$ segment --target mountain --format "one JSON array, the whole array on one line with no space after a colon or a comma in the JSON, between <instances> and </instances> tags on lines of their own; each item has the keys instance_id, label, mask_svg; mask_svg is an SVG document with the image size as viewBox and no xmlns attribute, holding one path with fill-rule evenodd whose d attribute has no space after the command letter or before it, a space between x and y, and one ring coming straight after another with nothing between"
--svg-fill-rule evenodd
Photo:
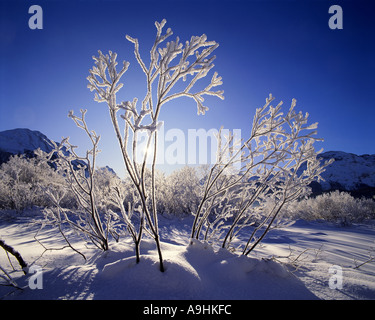
<instances>
[{"instance_id":1,"label":"mountain","mask_svg":"<svg viewBox=\"0 0 375 320\"><path fill-rule=\"evenodd\" d=\"M25 154L30 157L33 156L33 151L39 148L45 152L49 152L53 149L53 145L50 139L39 131L33 131L29 129L22 129L18 129L8 130L0 132L0 164L8 161L11 155Z\"/></svg>"},{"instance_id":2,"label":"mountain","mask_svg":"<svg viewBox=\"0 0 375 320\"><path fill-rule=\"evenodd\" d=\"M340 151L329 151L319 155L319 157L323 162L332 158L336 160L330 165L326 169L322 176L325 181L321 181L320 183L315 182L311 185L315 194L335 190L346 191L357 197L365 196L366 197L371 197L375 196L375 155L357 155Z\"/></svg>"}]
</instances>

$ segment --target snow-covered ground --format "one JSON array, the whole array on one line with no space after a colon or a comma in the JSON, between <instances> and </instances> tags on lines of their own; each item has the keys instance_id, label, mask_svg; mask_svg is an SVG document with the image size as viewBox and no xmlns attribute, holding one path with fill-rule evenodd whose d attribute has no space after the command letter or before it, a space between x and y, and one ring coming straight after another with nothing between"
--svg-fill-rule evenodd
<instances>
[{"instance_id":1,"label":"snow-covered ground","mask_svg":"<svg viewBox=\"0 0 375 320\"><path fill-rule=\"evenodd\" d=\"M204 243L189 240L192 218L172 219L160 217L160 231L166 270L163 274L158 270L158 258L153 241L145 239L142 244L142 255L140 264L135 263L134 252L131 240L126 238L119 243L112 243L110 252L102 253L79 240L73 244L87 256L87 261L68 248L61 250L46 250L34 238L39 227L30 223L30 218L25 218L17 221L0 223L0 237L20 252L26 262L42 267L42 274L30 273L25 276L19 271L13 271L4 250L0 250L0 265L7 270L22 290L0 285L0 299L155 299L159 300L176 299L200 300L205 299L227 300L270 299L375 299L375 261L365 264L357 269L353 268L366 260L375 252L375 224L372 223L342 227L330 223L297 221L282 228L272 230L254 254L248 257L240 256L225 250L215 249ZM47 248L59 248L65 244L55 230L43 229L36 238ZM31 290L30 283L43 288ZM19 270L18 262L12 259L13 265ZM0 283L4 283L4 279L0 278Z\"/></svg>"}]
</instances>

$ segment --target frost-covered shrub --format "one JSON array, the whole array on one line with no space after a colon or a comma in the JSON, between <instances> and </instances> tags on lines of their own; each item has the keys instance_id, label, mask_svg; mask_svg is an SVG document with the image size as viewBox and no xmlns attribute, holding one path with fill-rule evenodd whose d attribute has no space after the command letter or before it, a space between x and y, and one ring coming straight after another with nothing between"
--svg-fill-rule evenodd
<instances>
[{"instance_id":1,"label":"frost-covered shrub","mask_svg":"<svg viewBox=\"0 0 375 320\"><path fill-rule=\"evenodd\" d=\"M155 169L155 189L158 197L156 204L158 214L164 214L174 216L180 216L189 215L195 212L199 204L202 188L197 170L193 167L185 166L184 168L178 169L167 175L163 172ZM124 205L126 210L129 210L129 206L140 206L141 204L136 188L128 176L120 183L122 184L121 191L124 195ZM146 169L145 176L145 184L146 188L150 188L152 183L152 176L150 170ZM147 204L148 208L152 209L152 203L150 198L147 198Z\"/></svg>"},{"instance_id":2,"label":"frost-covered shrub","mask_svg":"<svg viewBox=\"0 0 375 320\"><path fill-rule=\"evenodd\" d=\"M135 207L142 206L142 201L139 196L137 189L130 177L126 174L124 179L122 179L120 183L116 188L121 194L126 211L131 210L131 207ZM166 193L168 188L167 185L165 174L159 170L155 170L154 174L155 184L155 190L157 190L158 197L158 201L156 203L157 208L157 212L162 214L166 212ZM151 171L146 167L144 177L144 182L145 188L151 188L152 182L152 178ZM146 200L147 207L151 210L152 208L152 200L149 196Z\"/></svg>"},{"instance_id":3,"label":"frost-covered shrub","mask_svg":"<svg viewBox=\"0 0 375 320\"><path fill-rule=\"evenodd\" d=\"M106 104L108 108L115 133L118 140L127 172L137 192L137 196L141 202L141 225L135 239L137 261L139 261L139 248L143 231L147 228L149 234L154 238L157 248L160 261L160 270L164 271L158 226L156 183L156 172L155 168L158 145L158 130L163 123L159 119L160 112L163 105L177 98L186 97L193 99L197 106L198 114L205 114L209 107L203 105L205 95L214 96L224 99L222 90L214 91L213 88L222 85L221 77L215 72L207 85L197 89L195 85L201 79L205 78L209 72L214 66L213 61L216 57L211 55L218 45L215 41L207 41L207 35L193 36L183 44L178 37L173 41L165 42L173 33L169 27L164 33L163 29L166 23L165 19L160 22L154 22L157 30L154 43L150 50L149 63L144 61L140 53L138 39L127 35L126 39L134 44L134 55L146 78L146 93L141 103L136 97L129 101L117 102L117 93L124 85L119 81L129 67L129 62L124 61L118 69L117 54L111 51L104 55L100 50L98 56L93 58L95 63L88 77L88 87L91 91L95 91L95 101ZM140 131L147 133L145 154L138 158L139 141L138 139ZM149 156L153 160L150 166L151 176L151 188L145 184L147 173L146 169ZM123 123L125 129L120 129L119 120ZM183 85L176 90L179 84Z\"/></svg>"},{"instance_id":4,"label":"frost-covered shrub","mask_svg":"<svg viewBox=\"0 0 375 320\"><path fill-rule=\"evenodd\" d=\"M95 172L94 179L95 183L94 184L97 204L99 212L103 213L109 211L107 209L116 210L116 206L112 205L112 193L114 192L114 188L120 188L122 181L113 170L108 167L103 167L101 168L97 168Z\"/></svg>"},{"instance_id":5,"label":"frost-covered shrub","mask_svg":"<svg viewBox=\"0 0 375 320\"><path fill-rule=\"evenodd\" d=\"M166 188L163 189L164 193L162 199L164 203L166 213L179 216L190 215L196 211L200 201L201 191L201 187L198 175L196 169L192 167L186 166L173 172L166 178Z\"/></svg>"},{"instance_id":6,"label":"frost-covered shrub","mask_svg":"<svg viewBox=\"0 0 375 320\"><path fill-rule=\"evenodd\" d=\"M292 202L284 209L283 216L294 219L315 220L324 220L338 223L344 225L348 225L354 222L360 222L369 219L375 219L375 200L362 198L362 199L355 198L346 192L334 191L332 192L323 194L313 198L309 198L298 201Z\"/></svg>"},{"instance_id":7,"label":"frost-covered shrub","mask_svg":"<svg viewBox=\"0 0 375 320\"><path fill-rule=\"evenodd\" d=\"M43 207L51 205L51 201L45 195L45 187L60 189L64 186L64 179L52 168L48 164L45 160L38 158L28 158L16 155L10 158L8 162L2 164L0 168L0 208L7 209L14 209L18 211L22 211L33 206L41 206ZM65 199L67 204L69 199Z\"/></svg>"},{"instance_id":8,"label":"frost-covered shrub","mask_svg":"<svg viewBox=\"0 0 375 320\"><path fill-rule=\"evenodd\" d=\"M91 143L92 148L86 151L84 155L79 155L76 151L76 147L69 142L69 138L64 138L59 145L53 142L55 148L46 157L48 160L53 162L56 167L58 172L64 177L66 188L63 192L57 192L53 189L47 189L47 194L53 203L54 206L45 210L45 223L49 223L58 227L61 233L63 233L63 226L67 226L83 236L92 243L102 250L105 251L109 249L108 242L109 235L115 234L113 227L113 213L105 210L107 201L104 197L105 191L111 189L110 182L106 187L104 181L112 180L105 177L107 173L101 169L97 177L96 159L97 155L100 151L98 148L100 137L95 131L88 129L85 118L86 110L81 110L81 116L75 116L71 110L68 115L75 123L80 128L84 131ZM71 194L76 198L77 204L77 209L73 211L67 210L62 206L61 201L65 193ZM97 185L100 181L103 183L103 189ZM98 195L102 194L102 200ZM42 151L39 156L43 156Z\"/></svg>"},{"instance_id":9,"label":"frost-covered shrub","mask_svg":"<svg viewBox=\"0 0 375 320\"><path fill-rule=\"evenodd\" d=\"M263 107L257 109L253 121L250 135L247 140L239 140L231 135L223 138L218 134L218 150L216 163L211 167L203 189L203 196L196 213L191 235L192 238L208 240L225 248L229 248L232 241L241 230L246 229L249 235L248 240L241 248L243 254L248 255L263 239L286 204L311 192L308 186L315 179L319 180L321 174L330 161L323 164L316 158L320 151L315 151L314 144L317 139L313 137L316 133L317 124L308 124L308 114L303 114L295 111L296 102L293 98L290 109L284 114L281 107L282 101L274 108L271 104L274 99L271 94Z\"/></svg>"},{"instance_id":10,"label":"frost-covered shrub","mask_svg":"<svg viewBox=\"0 0 375 320\"><path fill-rule=\"evenodd\" d=\"M156 202L158 214L164 214L178 216L190 215L195 212L199 204L202 188L197 170L193 167L186 166L173 172L168 175L158 170L155 170L155 189L158 197ZM136 188L128 175L121 183L120 192L124 195L123 199L125 210L128 211L131 206L139 207L141 204ZM146 169L145 180L145 187L151 187L152 179L150 170ZM152 209L152 203L150 197L147 201L148 208Z\"/></svg>"}]
</instances>

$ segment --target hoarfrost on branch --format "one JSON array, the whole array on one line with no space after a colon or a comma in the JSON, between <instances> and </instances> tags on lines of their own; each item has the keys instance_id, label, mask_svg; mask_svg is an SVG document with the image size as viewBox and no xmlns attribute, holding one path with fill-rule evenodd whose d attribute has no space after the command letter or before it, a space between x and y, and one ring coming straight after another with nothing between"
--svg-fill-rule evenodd
<instances>
[{"instance_id":1,"label":"hoarfrost on branch","mask_svg":"<svg viewBox=\"0 0 375 320\"><path fill-rule=\"evenodd\" d=\"M217 162L213 165L206 179L203 196L195 217L190 237L218 243L224 248L229 248L239 231L245 228L250 231L248 240L241 248L243 254L249 254L260 242L270 229L272 224L285 204L309 193L309 184L316 179L321 179L320 175L331 161L322 164L316 157L321 151L316 152L313 145L315 141L322 140L313 137L316 133L317 123L308 125L308 114L297 113L294 109L297 101L293 99L289 111L284 115L282 111L282 101L275 108L271 104L275 97L270 94L262 108L257 109L253 121L250 137L244 141L239 141L230 136L222 141L219 134ZM234 167L239 170L233 172Z\"/></svg>"},{"instance_id":2,"label":"hoarfrost on branch","mask_svg":"<svg viewBox=\"0 0 375 320\"><path fill-rule=\"evenodd\" d=\"M204 115L208 108L204 104L204 96L208 95L224 99L222 90L214 91L213 88L222 85L222 80L215 71L210 82L203 90L193 92L194 87L198 80L203 79L214 66L213 62L216 56L210 56L219 45L214 41L208 41L206 35L194 36L183 44L178 37L173 41L167 42L165 46L161 47L162 43L174 33L169 27L164 34L163 29L166 23L165 19L161 22L154 22L157 30L155 41L150 51L150 61L148 68L140 55L138 39L127 35L126 39L134 44L134 55L146 77L147 83L146 94L142 101L141 106L137 106L138 99L117 103L116 95L123 85L119 80L128 69L129 62L124 61L120 70L117 71L117 54L111 51L107 54L103 54L100 50L98 57L94 56L95 66L90 70L88 87L91 91L95 91L95 101L100 102L107 102L113 126L120 146L127 171L137 190L143 213L139 230L135 238L137 261L139 261L139 246L144 228L143 217L147 223L148 231L155 240L160 258L160 270L164 271L159 239L155 187L155 168L157 149L157 132L163 123L159 119L161 107L172 100L182 97L187 97L193 99L197 106L197 112ZM142 159L136 159L138 144L137 136L140 131L148 132L146 148ZM152 159L151 171L152 181L151 188L146 188L145 182L146 168L146 162L150 152ZM187 83L182 91L174 92L175 85L181 81ZM117 113L120 109L122 113L120 117L124 120L124 129L121 133ZM148 205L151 198L151 206Z\"/></svg>"}]
</instances>

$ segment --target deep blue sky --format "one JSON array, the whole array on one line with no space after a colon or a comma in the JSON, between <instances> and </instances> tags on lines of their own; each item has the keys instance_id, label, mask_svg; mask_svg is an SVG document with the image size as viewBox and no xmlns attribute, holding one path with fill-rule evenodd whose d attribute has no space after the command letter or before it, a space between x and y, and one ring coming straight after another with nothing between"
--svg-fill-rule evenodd
<instances>
[{"instance_id":1,"label":"deep blue sky","mask_svg":"<svg viewBox=\"0 0 375 320\"><path fill-rule=\"evenodd\" d=\"M209 40L216 40L221 45L216 51L215 70L223 77L225 101L215 98L208 98L206 104L210 109L205 116L197 116L195 102L186 98L165 105L160 116L167 128L193 129L225 127L231 129L241 129L243 138L249 133L254 110L262 105L270 92L288 108L292 97L297 99L297 109L310 114L311 122L319 122L319 136L326 140L321 146L327 151L338 150L360 154L375 153L375 110L372 96L375 85L374 3L370 1L208 1L56 1L1 1L0 29L1 53L0 88L0 131L21 127L39 131L58 142L62 136L71 136L71 142L85 148L85 136L66 115L71 108L78 114L80 108L88 109L87 118L89 126L102 136L99 165L108 165L121 172L122 164L106 107L93 101L93 94L87 88L87 74L93 64L92 55L96 55L98 48L104 52L111 50L118 53L118 59L130 61L131 65L123 79L124 87L119 95L119 100L132 100L134 96L143 99L144 76L133 56L133 45L124 38L126 34L139 39L144 61L148 61L148 53L153 43L156 30L153 22L167 18L167 26L175 32L170 41L178 35L183 42L193 35L207 34ZM332 30L328 27L329 7L333 4L340 4L343 10L343 30ZM43 30L29 30L29 6L39 4L43 10Z\"/></svg>"}]
</instances>

